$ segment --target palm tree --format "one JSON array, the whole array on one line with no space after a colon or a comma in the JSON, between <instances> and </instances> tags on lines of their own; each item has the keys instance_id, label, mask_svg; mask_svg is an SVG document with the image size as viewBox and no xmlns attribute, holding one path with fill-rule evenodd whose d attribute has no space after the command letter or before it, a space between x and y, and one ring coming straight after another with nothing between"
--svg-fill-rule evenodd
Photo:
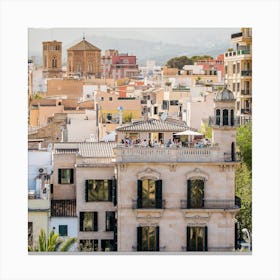
<instances>
[{"instance_id":1,"label":"palm tree","mask_svg":"<svg viewBox=\"0 0 280 280\"><path fill-rule=\"evenodd\" d=\"M58 236L60 235L56 233L55 234L54 230L51 231L48 237L43 229L41 229L40 232L38 239L38 246L33 247L31 246L28 247L28 251L45 252L52 252L56 251L65 252L69 250L72 245L76 242L76 238L72 237L66 240L64 240Z\"/></svg>"}]
</instances>

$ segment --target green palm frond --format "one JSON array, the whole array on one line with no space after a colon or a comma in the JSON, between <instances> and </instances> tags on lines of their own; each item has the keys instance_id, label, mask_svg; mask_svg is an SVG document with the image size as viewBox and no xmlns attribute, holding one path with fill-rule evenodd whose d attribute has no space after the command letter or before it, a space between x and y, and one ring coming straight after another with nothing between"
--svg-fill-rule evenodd
<instances>
[{"instance_id":1,"label":"green palm frond","mask_svg":"<svg viewBox=\"0 0 280 280\"><path fill-rule=\"evenodd\" d=\"M74 237L70 238L66 240L65 240L61 246L60 250L58 251L64 252L69 250L72 245L76 242L76 238L72 238Z\"/></svg>"}]
</instances>

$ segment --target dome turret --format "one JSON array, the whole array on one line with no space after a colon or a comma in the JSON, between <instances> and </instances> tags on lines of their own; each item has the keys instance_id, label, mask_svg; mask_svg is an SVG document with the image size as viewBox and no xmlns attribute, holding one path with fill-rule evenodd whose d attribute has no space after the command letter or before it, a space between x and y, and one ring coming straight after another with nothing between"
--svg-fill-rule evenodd
<instances>
[{"instance_id":1,"label":"dome turret","mask_svg":"<svg viewBox=\"0 0 280 280\"><path fill-rule=\"evenodd\" d=\"M221 91L217 92L215 99L215 101L234 101L235 99L233 92L228 89L227 89L226 85Z\"/></svg>"}]
</instances>

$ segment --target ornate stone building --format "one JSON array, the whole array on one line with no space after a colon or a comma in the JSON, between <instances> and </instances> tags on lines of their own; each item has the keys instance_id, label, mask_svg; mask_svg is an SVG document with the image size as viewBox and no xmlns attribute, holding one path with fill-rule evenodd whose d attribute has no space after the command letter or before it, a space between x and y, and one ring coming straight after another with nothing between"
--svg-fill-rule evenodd
<instances>
[{"instance_id":1,"label":"ornate stone building","mask_svg":"<svg viewBox=\"0 0 280 280\"><path fill-rule=\"evenodd\" d=\"M73 77L77 76L80 77L89 78L93 77L97 78L101 77L100 76L101 50L95 46L86 41L84 36L83 40L75 45L67 49L67 77Z\"/></svg>"},{"instance_id":2,"label":"ornate stone building","mask_svg":"<svg viewBox=\"0 0 280 280\"><path fill-rule=\"evenodd\" d=\"M61 78L62 76L62 43L54 40L55 41L51 41L43 42L43 77L46 78Z\"/></svg>"}]
</instances>

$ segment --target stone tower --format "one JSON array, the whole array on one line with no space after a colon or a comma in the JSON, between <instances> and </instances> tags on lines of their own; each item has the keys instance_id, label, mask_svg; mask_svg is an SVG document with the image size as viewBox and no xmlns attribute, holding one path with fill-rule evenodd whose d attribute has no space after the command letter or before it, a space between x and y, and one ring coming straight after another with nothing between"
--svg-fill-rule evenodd
<instances>
[{"instance_id":1,"label":"stone tower","mask_svg":"<svg viewBox=\"0 0 280 280\"><path fill-rule=\"evenodd\" d=\"M46 78L61 78L62 76L62 44L63 43L55 41L51 41L43 42L43 77Z\"/></svg>"},{"instance_id":2,"label":"stone tower","mask_svg":"<svg viewBox=\"0 0 280 280\"><path fill-rule=\"evenodd\" d=\"M214 102L214 117L210 117L210 121L209 123L212 127L212 139L213 143L218 145L219 149L220 157L227 161L236 161L236 155L235 151L236 143L236 126L239 125L239 121L235 116L235 99L233 94L230 90L225 87L220 91L216 95Z\"/></svg>"},{"instance_id":3,"label":"stone tower","mask_svg":"<svg viewBox=\"0 0 280 280\"><path fill-rule=\"evenodd\" d=\"M101 49L100 49L86 41L84 36L83 40L68 49L67 50L67 76L69 77L92 78L94 77L99 79L101 70L100 66L101 62Z\"/></svg>"}]
</instances>

